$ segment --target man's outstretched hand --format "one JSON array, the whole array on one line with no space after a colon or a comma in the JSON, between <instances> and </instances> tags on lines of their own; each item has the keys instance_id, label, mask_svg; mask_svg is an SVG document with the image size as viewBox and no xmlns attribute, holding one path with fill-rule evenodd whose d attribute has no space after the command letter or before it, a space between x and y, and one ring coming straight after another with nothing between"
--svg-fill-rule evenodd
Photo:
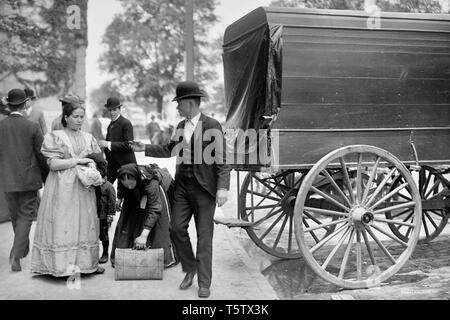
<instances>
[{"instance_id":1,"label":"man's outstretched hand","mask_svg":"<svg viewBox=\"0 0 450 320\"><path fill-rule=\"evenodd\" d=\"M141 152L145 151L145 144L143 142L135 141L130 141L129 143L131 147L134 152Z\"/></svg>"},{"instance_id":2,"label":"man's outstretched hand","mask_svg":"<svg viewBox=\"0 0 450 320\"><path fill-rule=\"evenodd\" d=\"M219 189L217 192L216 197L216 203L218 207L220 207L227 202L228 196L228 191L223 189Z\"/></svg>"}]
</instances>

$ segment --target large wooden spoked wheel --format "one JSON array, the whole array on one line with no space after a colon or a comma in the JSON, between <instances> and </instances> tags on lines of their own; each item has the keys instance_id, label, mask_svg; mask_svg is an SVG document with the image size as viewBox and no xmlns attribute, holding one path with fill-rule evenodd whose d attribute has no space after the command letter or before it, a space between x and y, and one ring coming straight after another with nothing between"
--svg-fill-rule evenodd
<instances>
[{"instance_id":1,"label":"large wooden spoked wheel","mask_svg":"<svg viewBox=\"0 0 450 320\"><path fill-rule=\"evenodd\" d=\"M296 259L302 257L294 234L293 221L294 206L299 188L302 180L304 176L304 172L292 170L286 170L276 174L251 172L247 174L242 184L239 198L240 218L246 221L253 222L254 226L245 228L246 232L255 244L266 252L273 256L285 259ZM323 219L318 219L312 215L305 215L303 222L306 227L316 226L331 221L335 217L326 217ZM334 226L331 226L312 233L315 241L319 242L327 232L331 232ZM319 181L317 187L323 191L330 187L328 182L322 183ZM326 204L324 208L334 208ZM309 198L307 201L317 201ZM321 202L317 206L322 206Z\"/></svg>"},{"instance_id":2,"label":"large wooden spoked wheel","mask_svg":"<svg viewBox=\"0 0 450 320\"><path fill-rule=\"evenodd\" d=\"M419 235L422 209L419 192L409 171L398 159L385 150L373 146L357 145L344 147L331 152L315 164L303 180L297 198L294 217L295 233L302 255L314 272L327 281L343 288L364 288L376 286L396 273L406 262L414 250ZM302 222L304 216L313 214L318 218L331 215L338 219L330 222L336 228L317 244L311 236L311 232L317 230L313 227L306 228ZM384 212L411 208L415 217L413 224L397 219L386 219ZM343 210L326 210L308 205L306 200L312 193L341 208ZM411 235L408 241L401 241L389 228L389 224L406 225L412 228ZM334 194L322 192L313 186L319 177L327 178L334 187ZM340 185L333 180L329 173L330 168L343 170L344 183ZM403 189L408 189L412 199L393 203L390 200ZM386 194L386 189L398 175L402 176L405 182L395 189ZM356 180L353 184L348 172L356 170ZM364 172L370 176L366 183L363 178Z\"/></svg>"},{"instance_id":3,"label":"large wooden spoked wheel","mask_svg":"<svg viewBox=\"0 0 450 320\"><path fill-rule=\"evenodd\" d=\"M440 234L447 224L449 217L445 209L438 204L443 201L447 195L447 188L445 178L438 172L434 168L423 165L418 173L418 188L422 201L422 226L419 238L419 242L426 243L432 240ZM385 212L387 219L398 218L405 222L411 223L414 218L414 212L409 208L395 212ZM392 231L397 237L403 241L407 241L412 230L410 227L403 225L389 225ZM397 199L411 200L411 196L406 188L397 195ZM404 183L403 177L398 177L391 186L392 190Z\"/></svg>"}]
</instances>

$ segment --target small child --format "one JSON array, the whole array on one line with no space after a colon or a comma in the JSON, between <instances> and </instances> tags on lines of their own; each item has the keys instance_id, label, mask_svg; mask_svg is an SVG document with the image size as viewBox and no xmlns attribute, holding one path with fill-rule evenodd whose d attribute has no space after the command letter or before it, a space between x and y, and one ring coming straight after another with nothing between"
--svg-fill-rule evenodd
<instances>
[{"instance_id":1,"label":"small child","mask_svg":"<svg viewBox=\"0 0 450 320\"><path fill-rule=\"evenodd\" d=\"M103 178L104 182L101 186L95 187L97 206L97 212L100 223L100 241L102 242L103 252L99 260L100 265L107 262L109 257L108 253L109 247L109 240L108 231L111 226L116 209L116 194L113 185L106 179L107 175L107 163L102 154L92 154L87 157L94 160L98 170Z\"/></svg>"}]
</instances>

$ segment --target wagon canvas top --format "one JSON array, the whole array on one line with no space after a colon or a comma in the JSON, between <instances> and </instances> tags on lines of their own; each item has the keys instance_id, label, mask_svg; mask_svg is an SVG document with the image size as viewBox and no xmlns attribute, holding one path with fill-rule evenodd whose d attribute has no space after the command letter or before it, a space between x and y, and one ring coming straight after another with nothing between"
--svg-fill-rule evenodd
<instances>
[{"instance_id":1,"label":"wagon canvas top","mask_svg":"<svg viewBox=\"0 0 450 320\"><path fill-rule=\"evenodd\" d=\"M337 147L350 144L371 144L385 149L399 156L402 161L414 161L409 142L414 139L419 156L425 163L450 161L449 135L450 123L450 16L442 14L382 13L371 15L360 11L273 8L260 7L228 26L224 35L223 58L226 106L228 110L226 128L254 129L269 128L278 133L280 146L278 164L287 166L310 165Z\"/></svg>"}]
</instances>

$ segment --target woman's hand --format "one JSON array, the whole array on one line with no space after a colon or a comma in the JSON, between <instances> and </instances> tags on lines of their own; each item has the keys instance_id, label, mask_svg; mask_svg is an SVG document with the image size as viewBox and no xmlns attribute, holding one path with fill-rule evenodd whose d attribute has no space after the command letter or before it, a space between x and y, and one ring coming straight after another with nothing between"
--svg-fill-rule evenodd
<instances>
[{"instance_id":1,"label":"woman's hand","mask_svg":"<svg viewBox=\"0 0 450 320\"><path fill-rule=\"evenodd\" d=\"M147 239L150 232L150 230L145 228L144 228L140 236L135 239L135 243L134 244L136 249L145 249L146 247Z\"/></svg>"},{"instance_id":2,"label":"woman's hand","mask_svg":"<svg viewBox=\"0 0 450 320\"><path fill-rule=\"evenodd\" d=\"M135 239L135 244L134 242L135 249L145 249L146 247L147 240L147 236L141 235Z\"/></svg>"},{"instance_id":3,"label":"woman's hand","mask_svg":"<svg viewBox=\"0 0 450 320\"><path fill-rule=\"evenodd\" d=\"M89 158L79 158L81 159L76 159L76 163L79 165L86 165L90 163L94 163L94 160L93 160Z\"/></svg>"},{"instance_id":4,"label":"woman's hand","mask_svg":"<svg viewBox=\"0 0 450 320\"><path fill-rule=\"evenodd\" d=\"M116 211L120 212L122 209L122 199L118 199L116 202Z\"/></svg>"}]
</instances>

